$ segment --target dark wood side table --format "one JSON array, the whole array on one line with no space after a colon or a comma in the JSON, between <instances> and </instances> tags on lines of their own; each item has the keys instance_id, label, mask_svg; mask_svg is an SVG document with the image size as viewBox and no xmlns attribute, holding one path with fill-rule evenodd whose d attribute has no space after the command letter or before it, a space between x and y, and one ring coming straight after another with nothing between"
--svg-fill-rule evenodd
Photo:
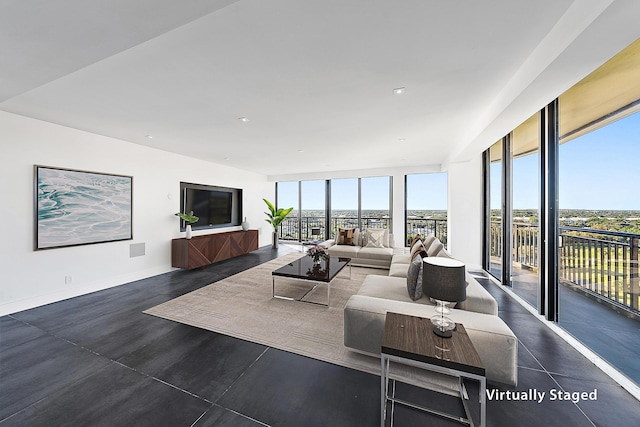
<instances>
[{"instance_id":1,"label":"dark wood side table","mask_svg":"<svg viewBox=\"0 0 640 427\"><path fill-rule=\"evenodd\" d=\"M465 396L464 379L467 378L479 381L480 385L479 397L480 407L480 427L486 426L486 385L485 368L462 324L456 324L452 338L440 338L433 333L430 319L388 312L386 318L381 350L381 426L385 426L386 410L386 403L390 401L405 405L473 426L474 425ZM390 361L458 377L459 381L459 391L467 418L463 418L422 406L389 396L389 369Z\"/></svg>"}]
</instances>

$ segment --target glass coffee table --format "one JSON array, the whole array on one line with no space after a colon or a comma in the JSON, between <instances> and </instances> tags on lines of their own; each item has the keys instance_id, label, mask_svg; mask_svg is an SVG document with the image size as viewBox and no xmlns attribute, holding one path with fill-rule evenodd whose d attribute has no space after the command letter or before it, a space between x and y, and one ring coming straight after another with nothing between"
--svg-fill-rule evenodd
<instances>
[{"instance_id":1,"label":"glass coffee table","mask_svg":"<svg viewBox=\"0 0 640 427\"><path fill-rule=\"evenodd\" d=\"M351 273L350 258L336 257L331 257L327 260L323 261L318 265L314 264L312 258L308 256L304 256L272 272L272 296L275 298L298 301L328 306L330 302L330 290L332 281L345 267L349 266L349 280L351 277ZM309 286L297 291L298 295L292 296L282 295L276 294L276 277L295 279L301 283L308 282ZM325 303L308 300L304 299L313 294L316 289L326 283L327 293L327 302Z\"/></svg>"}]
</instances>

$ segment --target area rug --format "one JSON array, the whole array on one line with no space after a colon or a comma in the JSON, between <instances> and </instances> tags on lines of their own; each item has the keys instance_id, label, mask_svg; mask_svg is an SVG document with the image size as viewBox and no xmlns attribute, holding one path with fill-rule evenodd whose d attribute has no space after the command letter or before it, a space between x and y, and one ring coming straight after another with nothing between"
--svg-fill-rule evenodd
<instances>
[{"instance_id":1,"label":"area rug","mask_svg":"<svg viewBox=\"0 0 640 427\"><path fill-rule=\"evenodd\" d=\"M144 311L148 314L231 336L342 366L380 375L380 359L351 351L343 345L343 311L349 297L357 293L366 276L370 274L387 275L387 270L358 267L351 267L351 279L348 266L331 282L330 307L272 298L272 271L300 257L300 253L285 255ZM409 383L424 386L423 381L430 383L426 387L453 394L457 389L455 383L446 378L424 378L421 373L397 367L395 377ZM306 291L309 284L299 280L276 277L276 294L295 296ZM326 289L323 284L310 298L326 302Z\"/></svg>"}]
</instances>

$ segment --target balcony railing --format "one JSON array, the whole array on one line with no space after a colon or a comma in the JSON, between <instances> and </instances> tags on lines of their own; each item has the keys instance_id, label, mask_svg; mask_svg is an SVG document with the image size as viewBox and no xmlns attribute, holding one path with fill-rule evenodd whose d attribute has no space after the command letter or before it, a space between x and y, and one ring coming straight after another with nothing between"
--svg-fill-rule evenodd
<instances>
[{"instance_id":1,"label":"balcony railing","mask_svg":"<svg viewBox=\"0 0 640 427\"><path fill-rule=\"evenodd\" d=\"M280 224L279 231L279 238L283 240L301 241L320 240L326 240L332 238L339 228L358 228L358 217L331 217L329 230L327 230L325 217L306 217L288 217ZM391 228L391 218L369 217L361 217L362 228ZM313 234L315 228L318 234Z\"/></svg>"},{"instance_id":2,"label":"balcony railing","mask_svg":"<svg viewBox=\"0 0 640 427\"><path fill-rule=\"evenodd\" d=\"M416 235L426 236L433 233L446 247L447 241L447 219L419 218L407 218L407 228L406 245L408 246Z\"/></svg>"},{"instance_id":3,"label":"balcony railing","mask_svg":"<svg viewBox=\"0 0 640 427\"><path fill-rule=\"evenodd\" d=\"M582 228L567 227L561 226L560 230L558 278L563 282L579 288L586 292L614 303L636 313L640 313L639 250L640 235L634 234ZM533 224L513 224L513 261L524 267L538 269L538 226ZM490 234L490 255L499 259L502 255L502 229L500 221L491 221Z\"/></svg>"},{"instance_id":4,"label":"balcony railing","mask_svg":"<svg viewBox=\"0 0 640 427\"><path fill-rule=\"evenodd\" d=\"M281 224L279 230L279 238L283 240L298 241L321 240L325 240L333 237L339 228L358 228L358 217L340 217L331 217L330 221L329 233L327 233L324 218L318 217L288 217ZM411 218L407 220L407 227L406 244L408 245L415 235L419 234L425 236L429 234L434 234L446 247L447 239L447 219L439 219ZM391 228L391 218L370 217L361 217L362 228ZM312 234L315 228L319 234Z\"/></svg>"}]
</instances>

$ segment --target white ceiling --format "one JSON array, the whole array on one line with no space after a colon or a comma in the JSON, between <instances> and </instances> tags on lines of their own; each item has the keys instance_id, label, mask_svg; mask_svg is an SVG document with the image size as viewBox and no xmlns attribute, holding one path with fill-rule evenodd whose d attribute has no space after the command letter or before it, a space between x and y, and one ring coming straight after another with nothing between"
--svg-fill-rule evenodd
<instances>
[{"instance_id":1,"label":"white ceiling","mask_svg":"<svg viewBox=\"0 0 640 427\"><path fill-rule=\"evenodd\" d=\"M0 0L0 110L273 176L317 171L434 165L465 159L479 152L611 56L639 37L640 2L629 0L226 0L136 0L89 1L85 0ZM393 95L396 87L406 87L406 94Z\"/></svg>"}]
</instances>

